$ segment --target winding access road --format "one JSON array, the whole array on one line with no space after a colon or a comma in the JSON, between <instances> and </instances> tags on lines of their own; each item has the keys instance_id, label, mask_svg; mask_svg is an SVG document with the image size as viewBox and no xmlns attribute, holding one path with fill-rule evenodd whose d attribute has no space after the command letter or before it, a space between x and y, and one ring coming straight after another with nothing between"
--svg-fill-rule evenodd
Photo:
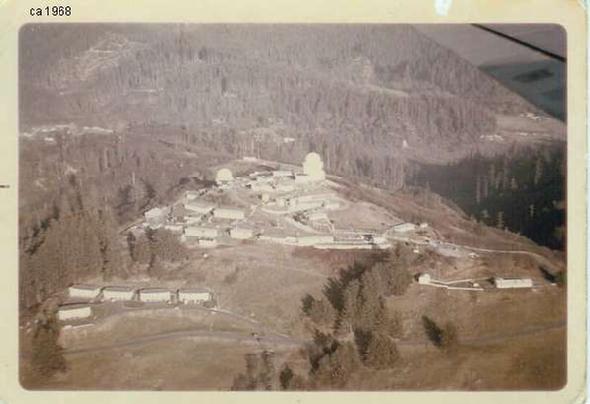
<instances>
[{"instance_id":1,"label":"winding access road","mask_svg":"<svg viewBox=\"0 0 590 404\"><path fill-rule=\"evenodd\" d=\"M132 348L146 344L167 340L171 340L185 338L227 342L239 344L263 344L276 347L279 346L296 347L304 345L305 341L285 336L275 334L271 335L248 335L243 333L230 331L210 331L209 330L191 330L177 331L135 338L127 341L117 342L112 344L76 349L69 349L64 351L65 356L70 356L79 354L94 353L116 349L127 348Z\"/></svg>"}]
</instances>

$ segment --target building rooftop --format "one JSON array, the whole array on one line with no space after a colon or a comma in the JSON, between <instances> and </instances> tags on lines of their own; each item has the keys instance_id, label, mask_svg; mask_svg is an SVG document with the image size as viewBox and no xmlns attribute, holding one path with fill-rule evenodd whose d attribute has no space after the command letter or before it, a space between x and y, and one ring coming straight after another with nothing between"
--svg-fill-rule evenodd
<instances>
[{"instance_id":1,"label":"building rooftop","mask_svg":"<svg viewBox=\"0 0 590 404\"><path fill-rule=\"evenodd\" d=\"M239 207L231 206L220 206L215 209L218 211L244 211L244 209Z\"/></svg>"},{"instance_id":2,"label":"building rooftop","mask_svg":"<svg viewBox=\"0 0 590 404\"><path fill-rule=\"evenodd\" d=\"M252 231L255 229L251 225L242 223L240 223L233 227L232 226L232 230L239 231Z\"/></svg>"},{"instance_id":3,"label":"building rooftop","mask_svg":"<svg viewBox=\"0 0 590 404\"><path fill-rule=\"evenodd\" d=\"M172 215L175 217L182 217L187 216L189 212L187 210L182 204L176 204L172 209Z\"/></svg>"},{"instance_id":4,"label":"building rooftop","mask_svg":"<svg viewBox=\"0 0 590 404\"><path fill-rule=\"evenodd\" d=\"M59 306L58 309L60 311L74 310L77 309L90 307L90 305L82 303L71 303L67 304L67 303Z\"/></svg>"},{"instance_id":5,"label":"building rooftop","mask_svg":"<svg viewBox=\"0 0 590 404\"><path fill-rule=\"evenodd\" d=\"M209 290L205 288L192 287L190 288L183 288L179 289L179 292L184 293L210 293L210 290Z\"/></svg>"},{"instance_id":6,"label":"building rooftop","mask_svg":"<svg viewBox=\"0 0 590 404\"><path fill-rule=\"evenodd\" d=\"M99 289L102 287L98 286L83 284L75 284L70 286L70 288L72 288L82 290L94 290Z\"/></svg>"},{"instance_id":7,"label":"building rooftop","mask_svg":"<svg viewBox=\"0 0 590 404\"><path fill-rule=\"evenodd\" d=\"M141 294L152 293L161 293L168 292L169 294L170 290L169 289L161 288L143 288L145 289L141 289L140 292Z\"/></svg>"},{"instance_id":8,"label":"building rooftop","mask_svg":"<svg viewBox=\"0 0 590 404\"><path fill-rule=\"evenodd\" d=\"M134 291L136 288L128 286L109 286L104 288L104 291L118 291L123 292Z\"/></svg>"},{"instance_id":9,"label":"building rooftop","mask_svg":"<svg viewBox=\"0 0 590 404\"><path fill-rule=\"evenodd\" d=\"M206 208L211 208L215 206L213 203L207 201L199 200L193 200L185 203L184 206L190 206Z\"/></svg>"}]
</instances>

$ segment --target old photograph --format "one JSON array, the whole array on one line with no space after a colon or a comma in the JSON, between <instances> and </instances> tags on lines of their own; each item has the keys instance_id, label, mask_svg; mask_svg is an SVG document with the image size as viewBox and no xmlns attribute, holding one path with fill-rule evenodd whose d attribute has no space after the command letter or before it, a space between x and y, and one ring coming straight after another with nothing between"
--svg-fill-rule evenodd
<instances>
[{"instance_id":1,"label":"old photograph","mask_svg":"<svg viewBox=\"0 0 590 404\"><path fill-rule=\"evenodd\" d=\"M21 27L18 40L19 165L18 230L19 381L26 390L303 391L439 391L559 390L567 384L566 156L566 30L553 24L364 24L30 23Z\"/></svg>"}]
</instances>

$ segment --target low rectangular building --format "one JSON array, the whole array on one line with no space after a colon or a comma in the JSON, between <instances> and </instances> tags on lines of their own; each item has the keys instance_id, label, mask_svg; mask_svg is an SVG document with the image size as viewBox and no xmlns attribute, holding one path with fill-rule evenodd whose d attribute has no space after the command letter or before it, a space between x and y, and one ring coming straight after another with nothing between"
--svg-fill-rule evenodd
<instances>
[{"instance_id":1,"label":"low rectangular building","mask_svg":"<svg viewBox=\"0 0 590 404\"><path fill-rule=\"evenodd\" d=\"M396 225L392 228L394 232L401 233L403 233L413 231L416 229L416 225L412 223L402 223Z\"/></svg>"},{"instance_id":2,"label":"low rectangular building","mask_svg":"<svg viewBox=\"0 0 590 404\"><path fill-rule=\"evenodd\" d=\"M68 293L69 297L74 298L79 298L92 299L98 297L103 287L88 285L73 285L68 288Z\"/></svg>"},{"instance_id":3,"label":"low rectangular building","mask_svg":"<svg viewBox=\"0 0 590 404\"><path fill-rule=\"evenodd\" d=\"M324 212L319 211L317 212L313 212L308 214L307 216L309 221L325 221L329 220L327 214Z\"/></svg>"},{"instance_id":4,"label":"low rectangular building","mask_svg":"<svg viewBox=\"0 0 590 404\"><path fill-rule=\"evenodd\" d=\"M197 191L194 191L190 190L185 192L185 200L188 201L192 201L197 199L200 195L201 194Z\"/></svg>"},{"instance_id":5,"label":"low rectangular building","mask_svg":"<svg viewBox=\"0 0 590 404\"><path fill-rule=\"evenodd\" d=\"M494 283L497 288L532 288L533 284L532 279L528 278L515 278L513 277L509 278L499 277L494 277Z\"/></svg>"},{"instance_id":6,"label":"low rectangular building","mask_svg":"<svg viewBox=\"0 0 590 404\"><path fill-rule=\"evenodd\" d=\"M169 210L165 208L152 208L144 213L144 217L145 217L147 224L150 228L158 228L164 223L169 212Z\"/></svg>"},{"instance_id":7,"label":"low rectangular building","mask_svg":"<svg viewBox=\"0 0 590 404\"><path fill-rule=\"evenodd\" d=\"M275 190L278 192L286 193L291 192L295 190L295 186L291 184L281 182L275 186Z\"/></svg>"},{"instance_id":8,"label":"low rectangular building","mask_svg":"<svg viewBox=\"0 0 590 404\"><path fill-rule=\"evenodd\" d=\"M275 192L275 189L271 184L267 183L252 183L250 186L251 190L257 192Z\"/></svg>"},{"instance_id":9,"label":"low rectangular building","mask_svg":"<svg viewBox=\"0 0 590 404\"><path fill-rule=\"evenodd\" d=\"M208 202L202 201L193 200L185 203L184 208L189 211L192 212L200 214L206 214L210 212L215 208L214 204Z\"/></svg>"},{"instance_id":10,"label":"low rectangular building","mask_svg":"<svg viewBox=\"0 0 590 404\"><path fill-rule=\"evenodd\" d=\"M235 227L230 230L230 237L234 238L235 239L249 239L253 237L253 230L249 228L241 227Z\"/></svg>"},{"instance_id":11,"label":"low rectangular building","mask_svg":"<svg viewBox=\"0 0 590 404\"><path fill-rule=\"evenodd\" d=\"M103 288L103 300L108 301L129 301L134 299L136 293L136 289L132 287L122 286L111 286Z\"/></svg>"},{"instance_id":12,"label":"low rectangular building","mask_svg":"<svg viewBox=\"0 0 590 404\"><path fill-rule=\"evenodd\" d=\"M331 235L311 235L307 236L297 236L297 244L301 246L311 246L317 244L328 244L334 242L334 237Z\"/></svg>"},{"instance_id":13,"label":"low rectangular building","mask_svg":"<svg viewBox=\"0 0 590 404\"><path fill-rule=\"evenodd\" d=\"M323 203L319 201L303 201L305 202L300 202L293 204L294 203L289 204L289 211L292 212L301 212L307 210L318 209L323 207Z\"/></svg>"},{"instance_id":14,"label":"low rectangular building","mask_svg":"<svg viewBox=\"0 0 590 404\"><path fill-rule=\"evenodd\" d=\"M202 215L194 214L196 215L191 215L187 217L186 218L186 224L189 225L194 225L199 223L203 220L203 216Z\"/></svg>"},{"instance_id":15,"label":"low rectangular building","mask_svg":"<svg viewBox=\"0 0 590 404\"><path fill-rule=\"evenodd\" d=\"M209 290L198 288L184 288L178 290L178 301L185 304L197 304L207 302L212 300L212 294Z\"/></svg>"},{"instance_id":16,"label":"low rectangular building","mask_svg":"<svg viewBox=\"0 0 590 404\"><path fill-rule=\"evenodd\" d=\"M65 321L86 318L91 317L92 313L91 307L87 305L66 305L58 307L57 316L59 321Z\"/></svg>"},{"instance_id":17,"label":"low rectangular building","mask_svg":"<svg viewBox=\"0 0 590 404\"><path fill-rule=\"evenodd\" d=\"M218 230L215 228L199 226L186 226L184 233L187 238L216 238L218 235Z\"/></svg>"},{"instance_id":18,"label":"low rectangular building","mask_svg":"<svg viewBox=\"0 0 590 404\"><path fill-rule=\"evenodd\" d=\"M217 208L213 211L213 215L215 218L226 219L240 220L245 218L245 214L243 210L235 208Z\"/></svg>"},{"instance_id":19,"label":"low rectangular building","mask_svg":"<svg viewBox=\"0 0 590 404\"><path fill-rule=\"evenodd\" d=\"M282 170L278 170L272 172L273 177L280 178L293 177L293 173L292 171Z\"/></svg>"},{"instance_id":20,"label":"low rectangular building","mask_svg":"<svg viewBox=\"0 0 590 404\"><path fill-rule=\"evenodd\" d=\"M318 201L326 202L332 198L334 198L334 194L330 192L331 193L325 192L317 192L315 193L308 193L301 195L300 195L293 199L297 202L301 202Z\"/></svg>"},{"instance_id":21,"label":"low rectangular building","mask_svg":"<svg viewBox=\"0 0 590 404\"><path fill-rule=\"evenodd\" d=\"M167 224L169 225L165 225L164 228L165 229L171 232L176 233L183 233L184 228L183 227L182 225L176 224Z\"/></svg>"},{"instance_id":22,"label":"low rectangular building","mask_svg":"<svg viewBox=\"0 0 590 404\"><path fill-rule=\"evenodd\" d=\"M306 184L314 182L314 179L311 177L307 175L303 174L297 174L295 177L295 183L298 184Z\"/></svg>"},{"instance_id":23,"label":"low rectangular building","mask_svg":"<svg viewBox=\"0 0 590 404\"><path fill-rule=\"evenodd\" d=\"M139 300L143 302L170 302L172 298L172 294L169 290L160 288L148 288L139 290Z\"/></svg>"}]
</instances>

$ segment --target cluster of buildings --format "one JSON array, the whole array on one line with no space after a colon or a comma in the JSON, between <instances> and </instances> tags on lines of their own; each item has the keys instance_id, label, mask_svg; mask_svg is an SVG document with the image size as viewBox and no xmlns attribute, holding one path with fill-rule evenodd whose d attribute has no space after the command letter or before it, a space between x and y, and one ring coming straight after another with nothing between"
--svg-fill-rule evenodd
<instances>
[{"instance_id":1,"label":"cluster of buildings","mask_svg":"<svg viewBox=\"0 0 590 404\"><path fill-rule=\"evenodd\" d=\"M443 287L449 289L472 290L485 290L474 280L468 279L452 281L444 281L433 279L429 273L422 273L417 276L417 280L419 284L439 287ZM498 289L528 289L533 288L533 282L531 278L511 277L494 277L489 280L494 287Z\"/></svg>"},{"instance_id":2,"label":"cluster of buildings","mask_svg":"<svg viewBox=\"0 0 590 404\"><path fill-rule=\"evenodd\" d=\"M146 226L153 229L163 228L179 235L182 241L195 242L202 247L217 247L217 240L223 231L232 237L242 239L247 238L247 228L233 226L234 222L243 221L246 217L246 210L241 208L226 206L220 206L200 198L201 193L194 191L187 191L181 204L172 207L154 208L144 213ZM212 220L223 223L226 227L222 229L211 224Z\"/></svg>"},{"instance_id":3,"label":"cluster of buildings","mask_svg":"<svg viewBox=\"0 0 590 404\"><path fill-rule=\"evenodd\" d=\"M261 234L245 222L248 209L239 208L234 206L220 206L203 198L206 191L187 191L181 204L171 207L157 207L145 212L145 226L154 229L163 228L180 235L181 240L196 244L201 247L216 247L223 236L238 240L257 238ZM229 189L238 185L251 192L255 193L263 203L270 202L270 194L282 194L272 201L283 208L284 213L303 212L321 208L334 209L339 206L337 202L327 200L325 195L285 196L301 188L301 184L319 183L325 179L322 160L317 153L308 153L303 164L303 173L299 174L288 170L277 170L251 173L247 178L235 178L229 169L221 168L214 179L219 189ZM321 215L317 212L310 216L310 221L321 227Z\"/></svg>"},{"instance_id":4,"label":"cluster of buildings","mask_svg":"<svg viewBox=\"0 0 590 404\"><path fill-rule=\"evenodd\" d=\"M148 303L169 303L192 304L203 304L212 301L213 297L211 290L200 288L183 288L172 290L164 288L139 288L128 286L106 286L106 287L90 285L73 285L68 288L68 295L70 299L83 299L89 301L106 301L110 302L121 301L138 301ZM65 304L59 307L57 313L59 321L64 321L87 318L91 317L93 313L90 303L74 303L72 304Z\"/></svg>"},{"instance_id":5,"label":"cluster of buildings","mask_svg":"<svg viewBox=\"0 0 590 404\"><path fill-rule=\"evenodd\" d=\"M317 153L309 153L304 159L301 172L293 170L280 169L254 172L245 177L234 177L229 169L223 168L218 171L215 180L218 190L187 191L181 203L169 208L153 208L145 213L145 224L151 228L163 228L178 234L181 240L200 247L216 247L222 241L251 239L298 246L309 246L326 249L361 249L390 248L390 243L380 234L362 232L344 235L338 234L327 212L340 209L343 203L336 193L325 189L321 186L326 178L322 160ZM294 227L291 231L277 226L251 226L246 219L259 208L261 212L278 218L282 217ZM249 208L240 208L233 206L220 206L205 197L206 192L235 189L235 195L242 205L250 203ZM409 232L428 225L417 225L410 223L401 223L392 228L397 233ZM254 157L249 157L244 161L256 161Z\"/></svg>"}]
</instances>

